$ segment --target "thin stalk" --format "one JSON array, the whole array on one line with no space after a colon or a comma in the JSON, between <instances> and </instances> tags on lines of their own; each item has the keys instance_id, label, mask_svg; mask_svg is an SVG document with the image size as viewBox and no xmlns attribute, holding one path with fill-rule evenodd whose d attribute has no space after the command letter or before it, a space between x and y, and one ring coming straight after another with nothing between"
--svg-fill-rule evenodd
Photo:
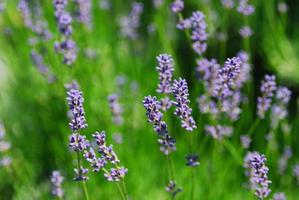
<instances>
[{"instance_id":1,"label":"thin stalk","mask_svg":"<svg viewBox=\"0 0 299 200\"><path fill-rule=\"evenodd\" d=\"M254 132L258 125L260 121L260 118L256 118L255 122L254 123L250 128L247 134L249 136L251 136L253 132Z\"/></svg>"},{"instance_id":2,"label":"thin stalk","mask_svg":"<svg viewBox=\"0 0 299 200\"><path fill-rule=\"evenodd\" d=\"M124 192L126 199L128 199L128 194L126 186L124 179L122 180L122 184Z\"/></svg>"},{"instance_id":3,"label":"thin stalk","mask_svg":"<svg viewBox=\"0 0 299 200\"><path fill-rule=\"evenodd\" d=\"M119 183L116 183L118 189L121 195L122 199L122 200L126 200L126 199L125 195L124 195L120 185Z\"/></svg>"}]
</instances>

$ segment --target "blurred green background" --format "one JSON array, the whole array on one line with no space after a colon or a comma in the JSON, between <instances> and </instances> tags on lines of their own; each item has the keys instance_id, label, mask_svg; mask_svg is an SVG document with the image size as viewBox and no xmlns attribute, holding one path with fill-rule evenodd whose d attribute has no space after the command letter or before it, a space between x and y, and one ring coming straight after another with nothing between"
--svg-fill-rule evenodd
<instances>
[{"instance_id":1,"label":"blurred green background","mask_svg":"<svg viewBox=\"0 0 299 200\"><path fill-rule=\"evenodd\" d=\"M196 151L200 157L200 165L196 171L195 199L213 200L224 199L256 199L244 185L247 180L242 166L225 146L204 133L203 128L206 122L205 116L200 114L195 101L200 91L198 82L194 80L194 72L196 65L196 56L193 52L184 33L176 29L177 17L169 8L171 1L165 0L159 8L155 8L150 0L143 1L144 11L141 16L140 37L134 42L120 36L119 17L129 14L132 1L111 0L111 9L104 9L99 6L99 1L93 0L91 30L76 22L72 24L74 29L73 38L79 48L78 58L71 68L61 63L61 56L54 51L54 42L60 37L54 17L52 1L30 1L34 3L39 2L43 11L42 16L48 23L53 36L51 40L33 45L27 44L33 33L24 24L15 0L9 0L0 15L0 117L12 147L8 153L12 160L11 168L0 168L0 199L52 199L49 177L52 171L58 169L66 177L62 187L65 191L65 199L83 199L80 185L72 180L75 156L68 148L68 139L70 132L68 125L65 84L77 79L85 99L84 106L89 127L82 132L89 138L96 131L106 130L109 143L113 143L121 161L129 170L125 179L130 197L134 199L165 199L169 198L164 188L167 183L167 168L165 156L160 152L152 126L146 122L145 111L141 103L144 96L150 94L154 95L158 80L155 57L161 53L168 53L173 56L175 63L175 78L181 76L187 79L191 95L191 103L198 128L194 133L195 137ZM253 67L251 84L252 88L247 95L253 100L243 110L240 120L234 123L235 131L233 137L228 139L242 157L246 154L240 147L239 136L247 132L254 122L256 109L255 99L259 94L259 83L266 72L276 74L279 84L286 85L292 89L292 100L289 107L290 115L275 132L275 144L266 155L270 169L271 189L275 192L284 191L289 199L298 199L299 191L295 179L292 175L292 167L298 160L298 126L297 99L299 79L299 16L299 1L285 1L288 5L288 13L278 13L277 6L280 1L270 0L253 0L256 10L255 14L247 19L254 32L250 42L251 59ZM206 14L209 35L207 57L218 59L223 65L224 59L221 54L221 42L215 38L218 32L227 31L227 40L225 46L225 57L232 57L246 45L237 32L245 20L236 10L226 11L218 0L191 0L185 2L184 16L190 16L193 11L200 10ZM186 141L186 132L180 127L179 120L169 112L166 118L170 131L177 140L177 150L173 155L176 181L183 191L176 199L189 199L190 181L190 171L185 165L185 156L188 152ZM94 173L87 184L91 199L120 199L115 184L107 182L101 173ZM30 60L30 53L33 49L42 52L51 72L56 75L56 81L50 84L39 72ZM107 97L113 93L120 93L120 102L124 109L124 123L120 126L113 125ZM252 149L265 153L267 144L265 137L271 130L269 126L271 118L267 118L254 132ZM286 174L282 177L277 170L277 163L285 146L291 146L294 154L290 161ZM124 139L122 144L116 144L111 136L115 133L120 133ZM93 59L85 54L86 49L92 49L96 55ZM125 77L125 83L120 87L116 80ZM288 126L289 130L284 134L283 126Z\"/></svg>"}]
</instances>

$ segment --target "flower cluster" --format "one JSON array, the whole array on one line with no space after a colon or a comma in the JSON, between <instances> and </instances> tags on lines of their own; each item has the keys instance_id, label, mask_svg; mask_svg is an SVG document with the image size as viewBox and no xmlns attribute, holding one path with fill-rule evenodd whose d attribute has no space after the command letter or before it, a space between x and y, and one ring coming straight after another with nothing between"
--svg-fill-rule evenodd
<instances>
[{"instance_id":1,"label":"flower cluster","mask_svg":"<svg viewBox=\"0 0 299 200\"><path fill-rule=\"evenodd\" d=\"M171 83L174 70L173 65L173 61L171 55L167 54L161 54L155 59L157 59L158 65L156 68L159 74L159 81L158 87L156 91L159 93L161 93L166 94L171 93Z\"/></svg>"},{"instance_id":2,"label":"flower cluster","mask_svg":"<svg viewBox=\"0 0 299 200\"><path fill-rule=\"evenodd\" d=\"M148 122L153 124L154 125L154 129L157 133L160 138L158 141L161 145L160 149L163 153L167 155L171 152L176 150L176 146L175 145L176 141L168 134L167 126L166 122L162 120L163 114L160 110L161 108L161 104L154 95L154 97L153 97L149 95L144 98L143 103L145 110L146 108L146 113L148 120Z\"/></svg>"},{"instance_id":3,"label":"flower cluster","mask_svg":"<svg viewBox=\"0 0 299 200\"><path fill-rule=\"evenodd\" d=\"M275 193L273 196L273 200L286 200L287 199L284 193L282 192L278 192L280 193Z\"/></svg>"},{"instance_id":4,"label":"flower cluster","mask_svg":"<svg viewBox=\"0 0 299 200\"><path fill-rule=\"evenodd\" d=\"M181 12L184 8L184 1L182 0L173 0L175 1L171 4L171 8L172 12L176 13Z\"/></svg>"},{"instance_id":5,"label":"flower cluster","mask_svg":"<svg viewBox=\"0 0 299 200\"><path fill-rule=\"evenodd\" d=\"M20 0L18 5L18 9L20 10L22 16L23 22L24 20L24 25L37 35L39 40L40 39L44 41L47 41L52 38L52 35L48 28L48 25L46 21L42 19L42 12L41 8L39 4L34 4L33 10L31 10L27 0Z\"/></svg>"},{"instance_id":6,"label":"flower cluster","mask_svg":"<svg viewBox=\"0 0 299 200\"><path fill-rule=\"evenodd\" d=\"M195 155L187 155L186 158L187 162L186 165L191 167L195 167L199 165L200 164L198 160L199 160L199 156Z\"/></svg>"},{"instance_id":7,"label":"flower cluster","mask_svg":"<svg viewBox=\"0 0 299 200\"><path fill-rule=\"evenodd\" d=\"M204 53L206 51L207 47L206 41L208 37L208 35L206 31L207 25L205 21L205 16L202 12L198 11L194 12L193 12L191 17L186 19L181 19L177 25L177 28L182 30L191 28L191 38L193 42L193 49L196 53L200 55Z\"/></svg>"},{"instance_id":8,"label":"flower cluster","mask_svg":"<svg viewBox=\"0 0 299 200\"><path fill-rule=\"evenodd\" d=\"M246 16L252 15L255 11L255 7L247 2L250 0L239 0L239 4L237 10L240 13Z\"/></svg>"},{"instance_id":9,"label":"flower cluster","mask_svg":"<svg viewBox=\"0 0 299 200\"><path fill-rule=\"evenodd\" d=\"M191 131L196 128L195 122L192 116L191 117L192 109L187 105L191 102L190 101L188 98L189 95L187 83L185 79L179 78L178 80L174 80L173 84L172 89L173 94L176 100L172 103L176 108L174 114L180 118L182 127L186 129L187 131Z\"/></svg>"},{"instance_id":10,"label":"flower cluster","mask_svg":"<svg viewBox=\"0 0 299 200\"><path fill-rule=\"evenodd\" d=\"M252 29L248 26L244 26L240 28L242 29L239 30L239 34L244 38L248 38L253 35L253 33Z\"/></svg>"},{"instance_id":11,"label":"flower cluster","mask_svg":"<svg viewBox=\"0 0 299 200\"><path fill-rule=\"evenodd\" d=\"M55 0L53 1L54 7L54 13L58 26L60 33L64 36L62 40L63 41L57 42L56 41L54 46L56 51L62 53L64 57L64 58L63 62L68 65L70 65L76 60L77 54L77 48L75 42L70 38L72 34L73 30L71 25L72 19L71 15L65 10L67 5L67 0Z\"/></svg>"},{"instance_id":12,"label":"flower cluster","mask_svg":"<svg viewBox=\"0 0 299 200\"><path fill-rule=\"evenodd\" d=\"M278 125L279 121L283 119L287 116L288 112L287 110L287 106L291 97L291 91L286 87L280 87L282 86L278 87L277 88L275 96L275 102L272 107L271 110L271 125L272 127L276 127Z\"/></svg>"},{"instance_id":13,"label":"flower cluster","mask_svg":"<svg viewBox=\"0 0 299 200\"><path fill-rule=\"evenodd\" d=\"M97 132L93 134L93 138L95 139L97 146L98 150L97 151L100 155L100 157L97 157L95 151L91 146L89 150L85 150L84 154L84 158L89 162L94 172L98 172L102 169L105 173L104 175L108 181L119 181L123 179L128 170L124 167L120 167L117 165L121 162L120 161L117 156L113 149L112 145L107 146L106 143L106 135L104 131L100 132L102 133ZM105 169L105 168L109 162L110 163L115 167L110 168L110 172Z\"/></svg>"},{"instance_id":14,"label":"flower cluster","mask_svg":"<svg viewBox=\"0 0 299 200\"><path fill-rule=\"evenodd\" d=\"M241 89L244 84L245 83L251 79L250 75L251 69L251 64L249 62L249 58L250 58L248 53L244 51L239 51L237 55L238 58L240 58L241 62L242 63L240 68L240 72L236 79L236 85L237 89Z\"/></svg>"},{"instance_id":15,"label":"flower cluster","mask_svg":"<svg viewBox=\"0 0 299 200\"><path fill-rule=\"evenodd\" d=\"M224 8L228 9L232 9L234 6L234 1L232 0L221 0L221 2Z\"/></svg>"},{"instance_id":16,"label":"flower cluster","mask_svg":"<svg viewBox=\"0 0 299 200\"><path fill-rule=\"evenodd\" d=\"M170 180L168 184L165 189L169 194L170 192L170 194L172 198L173 200L177 194L182 191L182 189L177 187L177 183L176 185L175 181Z\"/></svg>"},{"instance_id":17,"label":"flower cluster","mask_svg":"<svg viewBox=\"0 0 299 200\"><path fill-rule=\"evenodd\" d=\"M77 5L77 10L75 14L76 14L78 21L84 24L88 27L91 27L91 7L92 1L90 0L75 0L75 2Z\"/></svg>"},{"instance_id":18,"label":"flower cluster","mask_svg":"<svg viewBox=\"0 0 299 200\"><path fill-rule=\"evenodd\" d=\"M293 166L293 175L296 179L298 184L299 182L299 164L297 164Z\"/></svg>"},{"instance_id":19,"label":"flower cluster","mask_svg":"<svg viewBox=\"0 0 299 200\"><path fill-rule=\"evenodd\" d=\"M216 125L217 126L206 125L205 128L206 133L212 136L214 139L221 140L225 137L230 137L232 134L232 128L228 126Z\"/></svg>"},{"instance_id":20,"label":"flower cluster","mask_svg":"<svg viewBox=\"0 0 299 200\"><path fill-rule=\"evenodd\" d=\"M142 3L134 2L132 4L132 9L129 15L130 16L125 16L121 17L120 22L121 34L122 36L131 40L135 40L138 38L138 34L137 29L139 28L140 24L140 18L143 11L143 5Z\"/></svg>"},{"instance_id":21,"label":"flower cluster","mask_svg":"<svg viewBox=\"0 0 299 200\"><path fill-rule=\"evenodd\" d=\"M223 67L224 68L219 69L218 72L218 82L216 87L214 91L214 96L219 98L222 99L226 98L232 95L233 93L233 91L236 87L236 80L240 72L240 68L242 63L239 57L233 57L232 59L228 58Z\"/></svg>"},{"instance_id":22,"label":"flower cluster","mask_svg":"<svg viewBox=\"0 0 299 200\"><path fill-rule=\"evenodd\" d=\"M58 198L62 198L64 196L64 192L61 186L64 179L64 178L59 171L53 171L50 179L52 184L52 195L58 197Z\"/></svg>"},{"instance_id":23,"label":"flower cluster","mask_svg":"<svg viewBox=\"0 0 299 200\"><path fill-rule=\"evenodd\" d=\"M252 141L252 140L249 136L245 135L241 135L240 138L242 147L245 149L248 149L249 148Z\"/></svg>"},{"instance_id":24,"label":"flower cluster","mask_svg":"<svg viewBox=\"0 0 299 200\"><path fill-rule=\"evenodd\" d=\"M68 96L66 99L68 103L69 107L70 111L71 110L73 117L70 123L69 122L70 128L74 131L78 131L87 127L87 123L86 122L84 109L83 107L84 99L81 91L74 89L72 89L67 92L67 96Z\"/></svg>"},{"instance_id":25,"label":"flower cluster","mask_svg":"<svg viewBox=\"0 0 299 200\"><path fill-rule=\"evenodd\" d=\"M270 109L272 101L272 97L274 96L274 92L276 89L275 75L265 75L264 79L261 84L261 88L260 89L262 94L259 98L258 96L258 115L260 118L264 118L267 111Z\"/></svg>"},{"instance_id":26,"label":"flower cluster","mask_svg":"<svg viewBox=\"0 0 299 200\"><path fill-rule=\"evenodd\" d=\"M55 81L55 75L51 74L49 71L49 69L44 62L44 60L41 54L40 54L35 51L31 51L31 58L34 65L38 70L42 76L43 75L46 78L49 83L53 83L51 82Z\"/></svg>"},{"instance_id":27,"label":"flower cluster","mask_svg":"<svg viewBox=\"0 0 299 200\"><path fill-rule=\"evenodd\" d=\"M268 186L272 183L271 182L268 178L268 172L269 170L267 166L265 165L266 159L264 155L257 152L249 152L246 156L244 162L244 166L249 172L251 188L255 191L255 194L258 198L263 199L267 197L271 191Z\"/></svg>"},{"instance_id":28,"label":"flower cluster","mask_svg":"<svg viewBox=\"0 0 299 200\"><path fill-rule=\"evenodd\" d=\"M8 142L4 139L5 135L5 131L4 127L0 122L0 153L4 155L1 155L2 158L0 160L0 166L4 166L5 167L10 166L12 161L10 157L7 154L8 150L12 147L11 146L10 142Z\"/></svg>"},{"instance_id":29,"label":"flower cluster","mask_svg":"<svg viewBox=\"0 0 299 200\"><path fill-rule=\"evenodd\" d=\"M121 125L123 123L122 112L123 114L123 109L119 102L118 97L118 95L116 94L111 94L108 98L110 110L111 110L113 118L113 122L117 125Z\"/></svg>"},{"instance_id":30,"label":"flower cluster","mask_svg":"<svg viewBox=\"0 0 299 200\"><path fill-rule=\"evenodd\" d=\"M278 161L278 170L281 175L283 175L285 172L288 166L289 159L292 157L293 153L291 148L290 147L286 147L284 150L283 154L281 156Z\"/></svg>"}]
</instances>

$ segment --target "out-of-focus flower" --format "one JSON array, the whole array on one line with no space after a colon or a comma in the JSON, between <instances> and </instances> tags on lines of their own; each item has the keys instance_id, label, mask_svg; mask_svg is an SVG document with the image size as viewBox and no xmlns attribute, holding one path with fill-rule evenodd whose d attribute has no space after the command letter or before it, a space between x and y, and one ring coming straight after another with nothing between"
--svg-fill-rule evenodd
<instances>
[{"instance_id":1,"label":"out-of-focus flower","mask_svg":"<svg viewBox=\"0 0 299 200\"><path fill-rule=\"evenodd\" d=\"M273 200L286 200L287 199L284 193L282 192L277 192L279 193L275 193L273 196Z\"/></svg>"},{"instance_id":2,"label":"out-of-focus flower","mask_svg":"<svg viewBox=\"0 0 299 200\"><path fill-rule=\"evenodd\" d=\"M57 197L62 198L64 196L64 192L61 186L62 186L62 183L64 179L63 175L62 177L59 171L53 171L51 176L52 190L52 195Z\"/></svg>"},{"instance_id":3,"label":"out-of-focus flower","mask_svg":"<svg viewBox=\"0 0 299 200\"><path fill-rule=\"evenodd\" d=\"M287 2L281 1L279 3L278 1L277 7L278 11L283 14L288 12L288 5L285 3Z\"/></svg>"},{"instance_id":4,"label":"out-of-focus flower","mask_svg":"<svg viewBox=\"0 0 299 200\"><path fill-rule=\"evenodd\" d=\"M250 0L239 0L239 4L237 10L240 14L241 13L246 16L252 15L255 11L255 7L247 2Z\"/></svg>"},{"instance_id":5,"label":"out-of-focus flower","mask_svg":"<svg viewBox=\"0 0 299 200\"><path fill-rule=\"evenodd\" d=\"M170 180L166 188L164 189L172 196L173 200L177 194L182 191L182 189L177 187L177 184L174 182L176 181Z\"/></svg>"},{"instance_id":6,"label":"out-of-focus flower","mask_svg":"<svg viewBox=\"0 0 299 200\"><path fill-rule=\"evenodd\" d=\"M158 65L156 68L156 69L159 73L159 81L158 87L156 91L159 93L166 94L171 93L171 83L174 70L173 67L173 62L172 57L168 54L160 54L157 58Z\"/></svg>"},{"instance_id":7,"label":"out-of-focus flower","mask_svg":"<svg viewBox=\"0 0 299 200\"><path fill-rule=\"evenodd\" d=\"M241 135L240 138L242 147L245 149L248 149L249 148L252 141L252 140L249 136L245 135Z\"/></svg>"},{"instance_id":8,"label":"out-of-focus flower","mask_svg":"<svg viewBox=\"0 0 299 200\"><path fill-rule=\"evenodd\" d=\"M121 30L121 34L122 36L131 40L136 40L138 37L138 29L140 25L140 18L143 11L143 4L138 2L133 2L132 5L132 9L129 15L129 16L122 16L119 22Z\"/></svg>"},{"instance_id":9,"label":"out-of-focus flower","mask_svg":"<svg viewBox=\"0 0 299 200\"><path fill-rule=\"evenodd\" d=\"M186 158L187 162L186 165L191 167L195 167L199 165L200 164L198 160L199 160L199 157L196 155L187 155Z\"/></svg>"},{"instance_id":10,"label":"out-of-focus flower","mask_svg":"<svg viewBox=\"0 0 299 200\"><path fill-rule=\"evenodd\" d=\"M182 0L173 0L175 1L171 4L171 8L172 12L176 13L181 12L184 8L184 1Z\"/></svg>"},{"instance_id":11,"label":"out-of-focus flower","mask_svg":"<svg viewBox=\"0 0 299 200\"><path fill-rule=\"evenodd\" d=\"M261 92L261 96L259 97L258 98L258 115L260 118L264 118L267 111L270 109L272 101L272 97L274 96L274 92L276 89L275 75L265 75L265 77L261 84L261 89L260 87Z\"/></svg>"},{"instance_id":12,"label":"out-of-focus flower","mask_svg":"<svg viewBox=\"0 0 299 200\"><path fill-rule=\"evenodd\" d=\"M278 161L278 170L281 175L283 175L285 172L288 166L288 162L290 158L291 158L293 153L291 148L290 147L286 147L284 150L283 154L281 156Z\"/></svg>"},{"instance_id":13,"label":"out-of-focus flower","mask_svg":"<svg viewBox=\"0 0 299 200\"><path fill-rule=\"evenodd\" d=\"M221 2L224 8L228 9L232 9L234 6L234 1L232 0L221 0Z\"/></svg>"},{"instance_id":14,"label":"out-of-focus flower","mask_svg":"<svg viewBox=\"0 0 299 200\"><path fill-rule=\"evenodd\" d=\"M77 17L78 21L84 24L88 27L90 28L92 26L91 21L91 15L92 1L90 0L77 0L73 1L77 4L77 9L75 13Z\"/></svg>"},{"instance_id":15,"label":"out-of-focus flower","mask_svg":"<svg viewBox=\"0 0 299 200\"><path fill-rule=\"evenodd\" d=\"M122 112L123 114L123 109L119 102L119 101L118 97L119 98L117 94L110 94L108 98L109 102L109 106L112 113L113 118L113 122L117 125L121 125L123 123Z\"/></svg>"},{"instance_id":16,"label":"out-of-focus flower","mask_svg":"<svg viewBox=\"0 0 299 200\"><path fill-rule=\"evenodd\" d=\"M216 125L217 126L206 125L205 128L206 133L212 136L214 139L221 140L225 137L230 137L232 134L232 128L228 126Z\"/></svg>"},{"instance_id":17,"label":"out-of-focus flower","mask_svg":"<svg viewBox=\"0 0 299 200\"><path fill-rule=\"evenodd\" d=\"M244 38L248 38L252 36L253 34L253 33L252 29L248 26L244 26L240 28L242 29L239 30L239 34Z\"/></svg>"}]
</instances>

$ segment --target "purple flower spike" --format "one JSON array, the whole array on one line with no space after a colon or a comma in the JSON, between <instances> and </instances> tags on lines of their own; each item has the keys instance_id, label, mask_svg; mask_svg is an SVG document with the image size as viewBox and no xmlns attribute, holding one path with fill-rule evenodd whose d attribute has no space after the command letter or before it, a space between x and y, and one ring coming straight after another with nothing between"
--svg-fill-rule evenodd
<instances>
[{"instance_id":1,"label":"purple flower spike","mask_svg":"<svg viewBox=\"0 0 299 200\"><path fill-rule=\"evenodd\" d=\"M75 2L77 5L77 11L76 13L78 21L82 23L88 27L90 28L91 26L91 13L92 1L90 0L75 0Z\"/></svg>"},{"instance_id":2,"label":"purple flower spike","mask_svg":"<svg viewBox=\"0 0 299 200\"><path fill-rule=\"evenodd\" d=\"M259 199L264 199L268 196L271 191L268 186L272 183L271 182L268 178L268 172L269 170L267 166L265 165L266 159L264 155L257 152L249 152L246 156L244 162L244 167L248 170L249 170L251 189L255 190L255 194Z\"/></svg>"},{"instance_id":3,"label":"purple flower spike","mask_svg":"<svg viewBox=\"0 0 299 200\"><path fill-rule=\"evenodd\" d=\"M61 187L62 183L64 179L63 175L62 177L59 171L53 171L51 176L52 190L52 195L57 197L62 198L64 196L64 192L62 188Z\"/></svg>"},{"instance_id":4,"label":"purple flower spike","mask_svg":"<svg viewBox=\"0 0 299 200\"><path fill-rule=\"evenodd\" d=\"M172 12L176 13L181 12L184 8L184 1L182 0L173 0L175 1L171 4L171 8Z\"/></svg>"},{"instance_id":5,"label":"purple flower spike","mask_svg":"<svg viewBox=\"0 0 299 200\"><path fill-rule=\"evenodd\" d=\"M258 96L258 116L263 119L265 116L266 112L270 109L272 101L272 97L274 96L274 92L276 89L275 75L265 75L265 77L261 84L261 88L260 89L262 94L259 98Z\"/></svg>"},{"instance_id":6,"label":"purple flower spike","mask_svg":"<svg viewBox=\"0 0 299 200\"><path fill-rule=\"evenodd\" d=\"M80 152L86 149L90 146L89 142L86 138L86 136L83 136L77 133L74 133L70 136L69 141L69 148L74 151L80 151Z\"/></svg>"},{"instance_id":7,"label":"purple flower spike","mask_svg":"<svg viewBox=\"0 0 299 200\"><path fill-rule=\"evenodd\" d=\"M67 92L68 97L66 99L68 103L69 107L70 111L71 110L73 117L70 123L69 122L70 127L73 131L77 131L81 129L83 129L87 127L87 123L86 122L84 109L83 107L84 99L81 91L73 89L71 89L71 90Z\"/></svg>"},{"instance_id":8,"label":"purple flower spike","mask_svg":"<svg viewBox=\"0 0 299 200\"><path fill-rule=\"evenodd\" d=\"M111 168L110 172L108 173L107 171L104 175L108 181L115 182L117 182L123 179L125 175L128 171L126 168L122 167L117 167L119 168Z\"/></svg>"},{"instance_id":9,"label":"purple flower spike","mask_svg":"<svg viewBox=\"0 0 299 200\"><path fill-rule=\"evenodd\" d=\"M180 118L182 127L186 129L188 131L192 131L197 128L195 124L195 122L192 116L191 117L192 109L187 105L191 102L190 101L188 98L189 95L187 83L185 79L179 78L178 80L174 80L173 84L172 89L173 94L176 100L176 101L173 102L173 104L176 108L174 114Z\"/></svg>"},{"instance_id":10,"label":"purple flower spike","mask_svg":"<svg viewBox=\"0 0 299 200\"><path fill-rule=\"evenodd\" d=\"M246 16L252 15L255 11L255 7L252 5L248 4L248 1L250 0L240 0L239 3L239 5L237 9L238 12L241 13Z\"/></svg>"},{"instance_id":11,"label":"purple flower spike","mask_svg":"<svg viewBox=\"0 0 299 200\"><path fill-rule=\"evenodd\" d=\"M253 33L252 29L248 26L243 26L240 30L239 32L242 37L244 38L248 38L253 35Z\"/></svg>"},{"instance_id":12,"label":"purple flower spike","mask_svg":"<svg viewBox=\"0 0 299 200\"><path fill-rule=\"evenodd\" d=\"M240 59L241 58L235 57L231 58L230 60L230 58L226 61L223 68L219 69L218 74L218 84L216 88L215 87L214 96L215 96L221 99L226 98L232 95L233 93L233 91L236 86L236 81L237 77L240 72L240 68L242 63Z\"/></svg>"},{"instance_id":13,"label":"purple flower spike","mask_svg":"<svg viewBox=\"0 0 299 200\"><path fill-rule=\"evenodd\" d=\"M224 126L220 125L214 126L206 125L205 127L205 131L215 139L220 140L221 140L225 137L229 137L231 136L233 131L231 127L227 126Z\"/></svg>"},{"instance_id":14,"label":"purple flower spike","mask_svg":"<svg viewBox=\"0 0 299 200\"><path fill-rule=\"evenodd\" d=\"M280 193L275 193L273 196L273 200L287 200L287 199L284 193L282 192L278 192Z\"/></svg>"},{"instance_id":15,"label":"purple flower spike","mask_svg":"<svg viewBox=\"0 0 299 200\"><path fill-rule=\"evenodd\" d=\"M158 134L162 136L167 134L168 132L166 123L163 121L162 120L163 115L160 111L161 107L161 104L154 95L154 97L150 96L145 97L143 101L143 104L147 112L146 113L146 114L148 118L148 122L153 124L154 125L154 129Z\"/></svg>"},{"instance_id":16,"label":"purple flower spike","mask_svg":"<svg viewBox=\"0 0 299 200\"><path fill-rule=\"evenodd\" d=\"M227 9L232 9L234 6L234 1L232 0L221 0L221 2L224 8Z\"/></svg>"},{"instance_id":17,"label":"purple flower spike","mask_svg":"<svg viewBox=\"0 0 299 200\"><path fill-rule=\"evenodd\" d=\"M123 109L119 102L118 98L119 98L117 94L111 94L108 98L109 102L109 106L112 113L113 118L113 122L117 125L121 125L123 123L122 112L123 114Z\"/></svg>"},{"instance_id":18,"label":"purple flower spike","mask_svg":"<svg viewBox=\"0 0 299 200\"><path fill-rule=\"evenodd\" d=\"M84 168L83 168L81 165L79 169L77 168L74 169L74 171L76 175L74 179L76 181L83 181L88 180L88 177L85 175L88 173L88 169Z\"/></svg>"},{"instance_id":19,"label":"purple flower spike","mask_svg":"<svg viewBox=\"0 0 299 200\"><path fill-rule=\"evenodd\" d=\"M199 157L196 155L189 155L187 156L186 157L187 163L186 164L187 166L194 167L199 166L199 164L200 164L198 160L199 160Z\"/></svg>"},{"instance_id":20,"label":"purple flower spike","mask_svg":"<svg viewBox=\"0 0 299 200\"><path fill-rule=\"evenodd\" d=\"M158 65L156 68L156 69L159 73L159 81L157 92L160 93L166 94L171 93L171 83L174 70L173 67L173 61L171 55L167 54L160 54L157 58Z\"/></svg>"},{"instance_id":21,"label":"purple flower spike","mask_svg":"<svg viewBox=\"0 0 299 200\"><path fill-rule=\"evenodd\" d=\"M177 183L176 185L175 181L170 180L166 188L165 189L172 197L173 200L177 194L182 191L182 189L177 187Z\"/></svg>"}]
</instances>

